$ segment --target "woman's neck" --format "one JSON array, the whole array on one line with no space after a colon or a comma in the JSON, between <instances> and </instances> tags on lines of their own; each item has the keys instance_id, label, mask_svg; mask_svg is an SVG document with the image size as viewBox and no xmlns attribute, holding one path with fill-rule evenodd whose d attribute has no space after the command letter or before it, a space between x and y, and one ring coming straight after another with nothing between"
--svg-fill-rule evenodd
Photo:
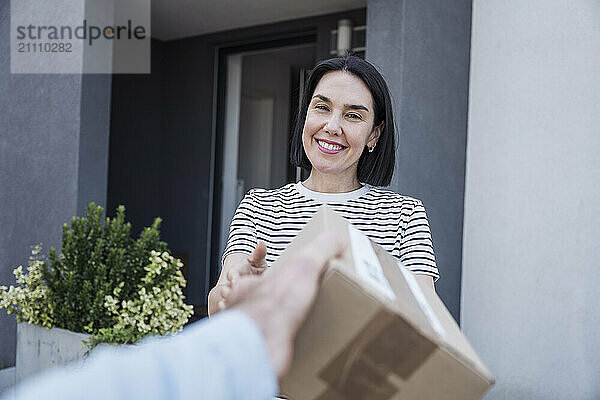
<instances>
[{"instance_id":1,"label":"woman's neck","mask_svg":"<svg viewBox=\"0 0 600 400\"><path fill-rule=\"evenodd\" d=\"M327 193L347 193L358 189L362 187L355 174L343 176L328 174L322 174L318 172L313 168L311 171L310 176L302 183L306 188L316 192Z\"/></svg>"}]
</instances>

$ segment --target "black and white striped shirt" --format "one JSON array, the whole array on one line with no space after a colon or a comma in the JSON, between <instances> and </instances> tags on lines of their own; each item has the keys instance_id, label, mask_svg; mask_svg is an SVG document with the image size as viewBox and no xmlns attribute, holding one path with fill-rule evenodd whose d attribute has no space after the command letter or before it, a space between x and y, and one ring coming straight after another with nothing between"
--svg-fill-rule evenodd
<instances>
[{"instance_id":1,"label":"black and white striped shirt","mask_svg":"<svg viewBox=\"0 0 600 400\"><path fill-rule=\"evenodd\" d=\"M237 209L230 226L229 239L222 260L230 253L237 252L251 254L259 241L264 241L267 247L266 263L270 266L313 216L321 205L326 204L404 264L407 268L417 274L430 275L437 281L439 275L435 260L430 230L424 206L420 200L368 185L349 193L322 193L309 190L300 183L290 183L278 189L252 189L244 197Z\"/></svg>"}]
</instances>

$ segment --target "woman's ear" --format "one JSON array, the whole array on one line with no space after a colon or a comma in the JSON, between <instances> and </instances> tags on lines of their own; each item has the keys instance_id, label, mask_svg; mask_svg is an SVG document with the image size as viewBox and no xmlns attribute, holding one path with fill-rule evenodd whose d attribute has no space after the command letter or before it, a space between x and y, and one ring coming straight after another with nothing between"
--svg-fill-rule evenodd
<instances>
[{"instance_id":1,"label":"woman's ear","mask_svg":"<svg viewBox=\"0 0 600 400\"><path fill-rule=\"evenodd\" d=\"M369 137L369 139L366 146L370 147L374 146L377 142L384 127L385 122L383 120L379 125L375 127Z\"/></svg>"}]
</instances>

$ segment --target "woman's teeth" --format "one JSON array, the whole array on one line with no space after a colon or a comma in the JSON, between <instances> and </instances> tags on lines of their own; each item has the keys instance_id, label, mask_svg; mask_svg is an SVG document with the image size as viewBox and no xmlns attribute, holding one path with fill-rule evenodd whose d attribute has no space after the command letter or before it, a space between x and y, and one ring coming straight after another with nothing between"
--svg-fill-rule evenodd
<instances>
[{"instance_id":1,"label":"woman's teeth","mask_svg":"<svg viewBox=\"0 0 600 400\"><path fill-rule=\"evenodd\" d=\"M328 143L322 141L318 141L319 145L329 150L340 150L344 147L341 146Z\"/></svg>"}]
</instances>

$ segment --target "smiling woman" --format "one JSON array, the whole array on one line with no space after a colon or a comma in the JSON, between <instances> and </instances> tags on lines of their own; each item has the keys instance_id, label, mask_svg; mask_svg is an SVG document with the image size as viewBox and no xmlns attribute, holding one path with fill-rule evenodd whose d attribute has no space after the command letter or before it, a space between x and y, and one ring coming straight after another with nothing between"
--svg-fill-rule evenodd
<instances>
[{"instance_id":1,"label":"smiling woman","mask_svg":"<svg viewBox=\"0 0 600 400\"><path fill-rule=\"evenodd\" d=\"M365 148L374 148L382 130L383 120L376 127L374 121L373 101L370 91L363 81L349 72L341 71L325 73L318 83L307 110L302 136L303 149L311 165L311 174L304 184L308 188L320 191L344 192L357 189L361 187L357 174L358 163ZM334 182L336 187L326 187Z\"/></svg>"},{"instance_id":2,"label":"smiling woman","mask_svg":"<svg viewBox=\"0 0 600 400\"><path fill-rule=\"evenodd\" d=\"M231 223L228 243L223 256L223 266L217 286L209 293L209 314L227 308L227 298L236 288L237 281L244 275L261 273L275 261L322 204L327 204L375 242L384 248L415 274L433 288L433 282L439 277L426 212L420 200L377 187L389 185L393 174L396 150L393 112L387 86L381 74L368 61L350 55L323 61L316 65L309 76L297 117L291 143L291 163L310 170L310 175L304 182L292 183L273 190L251 189L241 202Z\"/></svg>"}]
</instances>

